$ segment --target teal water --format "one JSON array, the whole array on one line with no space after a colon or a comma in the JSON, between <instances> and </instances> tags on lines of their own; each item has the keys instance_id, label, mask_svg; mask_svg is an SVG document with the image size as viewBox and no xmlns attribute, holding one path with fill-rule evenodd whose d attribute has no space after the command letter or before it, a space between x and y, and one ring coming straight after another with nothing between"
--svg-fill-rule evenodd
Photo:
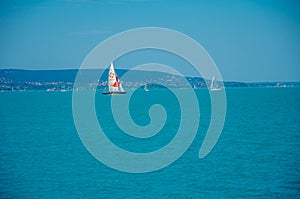
<instances>
[{"instance_id":1,"label":"teal water","mask_svg":"<svg viewBox=\"0 0 300 199\"><path fill-rule=\"evenodd\" d=\"M32 91L22 92L6 92L0 93L0 198L59 198L63 197L92 198L165 198L169 197L182 198L237 198L241 197L252 198L296 198L300 196L300 88L232 88L227 90L227 113L226 122L221 137L213 151L205 159L198 159L198 153L210 119L210 101L206 90L195 90L200 101L201 119L198 134L191 146L182 157L164 169L149 173L139 174L131 174L117 171L107 167L93 158L81 143L74 124L72 114L72 93ZM96 108L99 121L104 128L110 128L112 134L106 135L119 146L135 152L153 151L168 143L175 136L179 120L178 104L175 98L166 90L153 90L149 92L138 91L132 100L131 115L138 125L145 125L150 122L147 112L150 105L154 103L162 103L168 112L167 126L160 134L148 140L140 140L124 135L116 126L110 114L109 97L104 97L99 93L96 97Z\"/></svg>"}]
</instances>

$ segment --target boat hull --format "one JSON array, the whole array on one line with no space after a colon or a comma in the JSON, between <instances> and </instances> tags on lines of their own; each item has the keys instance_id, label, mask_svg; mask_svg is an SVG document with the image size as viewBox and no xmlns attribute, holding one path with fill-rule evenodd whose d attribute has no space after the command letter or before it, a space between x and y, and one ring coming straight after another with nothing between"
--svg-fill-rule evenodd
<instances>
[{"instance_id":1,"label":"boat hull","mask_svg":"<svg viewBox=\"0 0 300 199\"><path fill-rule=\"evenodd\" d=\"M220 88L211 88L210 91L220 91L222 89Z\"/></svg>"},{"instance_id":2,"label":"boat hull","mask_svg":"<svg viewBox=\"0 0 300 199\"><path fill-rule=\"evenodd\" d=\"M113 91L111 92L104 92L101 94L108 95L115 95L122 94L126 94L126 92Z\"/></svg>"}]
</instances>

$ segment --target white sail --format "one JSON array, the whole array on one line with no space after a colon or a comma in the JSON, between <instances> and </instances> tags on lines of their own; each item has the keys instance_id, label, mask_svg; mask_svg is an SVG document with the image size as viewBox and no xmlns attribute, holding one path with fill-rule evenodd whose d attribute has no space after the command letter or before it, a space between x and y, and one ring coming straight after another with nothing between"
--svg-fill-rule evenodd
<instances>
[{"instance_id":1,"label":"white sail","mask_svg":"<svg viewBox=\"0 0 300 199\"><path fill-rule=\"evenodd\" d=\"M222 89L219 87L215 87L214 84L215 76L212 76L211 84L210 89L212 91L217 91Z\"/></svg>"},{"instance_id":2,"label":"white sail","mask_svg":"<svg viewBox=\"0 0 300 199\"><path fill-rule=\"evenodd\" d=\"M122 86L121 82L120 81L119 86L121 92L125 92Z\"/></svg>"},{"instance_id":3,"label":"white sail","mask_svg":"<svg viewBox=\"0 0 300 199\"><path fill-rule=\"evenodd\" d=\"M149 90L147 86L147 84L144 85L144 89L147 93Z\"/></svg>"},{"instance_id":4,"label":"white sail","mask_svg":"<svg viewBox=\"0 0 300 199\"><path fill-rule=\"evenodd\" d=\"M215 76L212 76L211 84L210 88L213 89L214 85L213 87Z\"/></svg>"},{"instance_id":5,"label":"white sail","mask_svg":"<svg viewBox=\"0 0 300 199\"><path fill-rule=\"evenodd\" d=\"M118 78L115 72L113 64L111 63L109 72L108 77L108 83L109 91L112 92L117 92L119 91L118 88L119 85Z\"/></svg>"}]
</instances>

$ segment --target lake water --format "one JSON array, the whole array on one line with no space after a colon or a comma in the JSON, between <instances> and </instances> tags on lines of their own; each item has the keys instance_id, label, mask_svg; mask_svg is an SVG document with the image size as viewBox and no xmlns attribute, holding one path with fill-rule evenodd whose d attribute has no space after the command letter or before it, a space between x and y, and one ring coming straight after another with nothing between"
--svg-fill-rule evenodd
<instances>
[{"instance_id":1,"label":"lake water","mask_svg":"<svg viewBox=\"0 0 300 199\"><path fill-rule=\"evenodd\" d=\"M208 156L203 159L198 159L198 153L210 120L210 103L207 90L203 89L195 90L199 100L201 113L201 119L197 136L188 150L176 161L167 167L154 172L138 174L125 173L109 168L95 159L84 147L77 133L72 116L72 92L48 92L42 91L8 92L0 93L0 198L74 198L168 198L235 198L239 197L254 198L300 198L300 88L228 88L227 93L227 113L225 125L221 136L217 144ZM179 125L180 115L177 101L168 90L159 89L148 92L142 90L135 92L130 106L131 114L136 123L140 125L145 125L150 122L147 111L152 103L160 103L164 105L169 116L164 131L152 138L139 140L126 135L118 129L111 115L109 103L110 98L97 93L96 98L96 108L99 122L104 128L111 128L108 137L119 146L129 151L144 152L156 150L170 141L174 136Z\"/></svg>"}]
</instances>

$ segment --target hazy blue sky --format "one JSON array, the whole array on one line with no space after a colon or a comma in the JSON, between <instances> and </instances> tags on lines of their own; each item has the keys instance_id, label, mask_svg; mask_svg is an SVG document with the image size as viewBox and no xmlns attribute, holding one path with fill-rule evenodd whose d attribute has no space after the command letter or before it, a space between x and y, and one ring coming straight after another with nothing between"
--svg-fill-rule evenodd
<instances>
[{"instance_id":1,"label":"hazy blue sky","mask_svg":"<svg viewBox=\"0 0 300 199\"><path fill-rule=\"evenodd\" d=\"M51 1L0 1L0 68L45 69L55 69L78 68L85 57L97 44L114 34L132 28L151 26L165 27L179 31L195 39L204 47L215 61L225 80L256 81L300 81L300 4L295 1L207 1L119 0L104 1L82 0L56 0ZM138 53L134 56L129 54L130 59L139 60L140 63L152 61L149 56L140 57ZM118 64L124 67L130 67L131 63L127 60ZM188 74L192 74L191 70L182 63L181 67ZM164 58L163 54L160 58Z\"/></svg>"}]
</instances>

